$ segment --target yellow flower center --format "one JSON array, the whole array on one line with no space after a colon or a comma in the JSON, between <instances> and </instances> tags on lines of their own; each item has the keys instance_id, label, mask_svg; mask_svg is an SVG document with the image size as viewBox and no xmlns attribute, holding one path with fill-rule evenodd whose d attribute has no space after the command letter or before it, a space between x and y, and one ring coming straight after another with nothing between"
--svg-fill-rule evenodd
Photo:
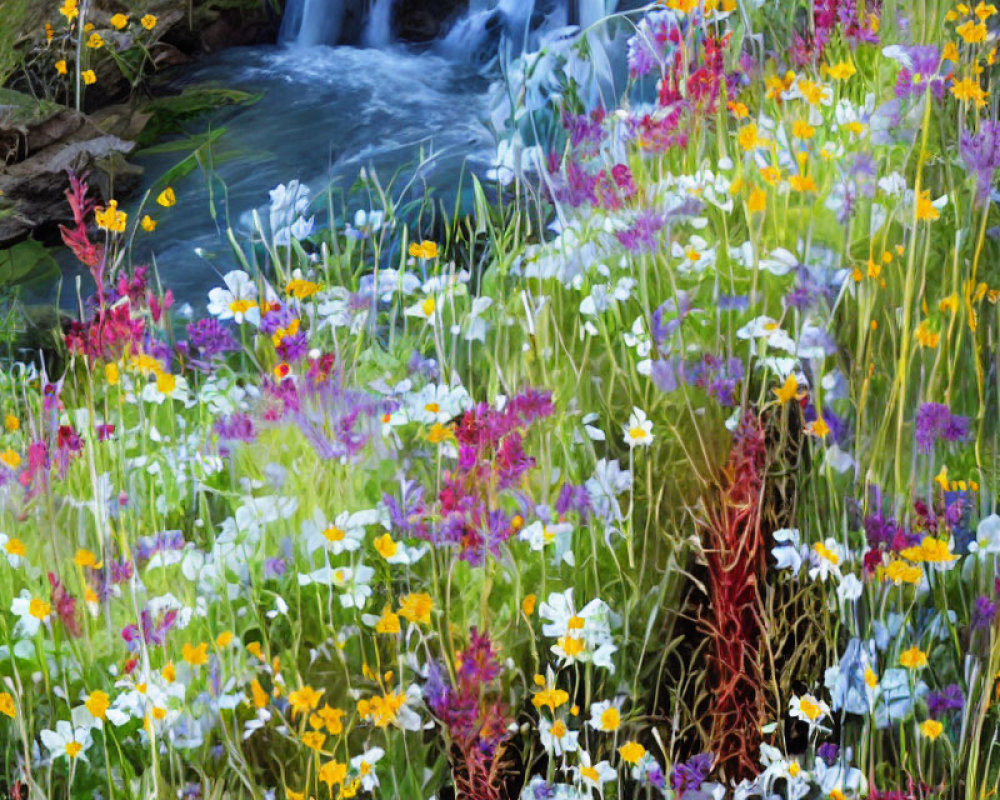
<instances>
[{"instance_id":1,"label":"yellow flower center","mask_svg":"<svg viewBox=\"0 0 1000 800\"><path fill-rule=\"evenodd\" d=\"M50 614L51 608L50 604L38 598L33 598L29 605L29 612L31 616L41 620L46 618Z\"/></svg>"},{"instance_id":2,"label":"yellow flower center","mask_svg":"<svg viewBox=\"0 0 1000 800\"><path fill-rule=\"evenodd\" d=\"M71 741L66 744L66 753L71 759L76 757L83 751L83 745L76 741Z\"/></svg>"},{"instance_id":3,"label":"yellow flower center","mask_svg":"<svg viewBox=\"0 0 1000 800\"><path fill-rule=\"evenodd\" d=\"M331 542L338 542L344 540L346 533L338 527L334 526L330 526L323 531L323 534L326 539Z\"/></svg>"}]
</instances>

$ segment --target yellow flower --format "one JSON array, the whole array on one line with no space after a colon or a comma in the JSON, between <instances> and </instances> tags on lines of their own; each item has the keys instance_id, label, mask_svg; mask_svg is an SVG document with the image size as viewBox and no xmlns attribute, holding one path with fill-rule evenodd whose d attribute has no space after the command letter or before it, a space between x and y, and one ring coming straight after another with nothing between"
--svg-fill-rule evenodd
<instances>
[{"instance_id":1,"label":"yellow flower","mask_svg":"<svg viewBox=\"0 0 1000 800\"><path fill-rule=\"evenodd\" d=\"M75 564L81 567L97 567L97 559L94 553L86 549L77 549L74 559Z\"/></svg>"},{"instance_id":2,"label":"yellow flower","mask_svg":"<svg viewBox=\"0 0 1000 800\"><path fill-rule=\"evenodd\" d=\"M792 125L792 135L801 139L809 139L813 137L816 129L805 120L795 120Z\"/></svg>"},{"instance_id":3,"label":"yellow flower","mask_svg":"<svg viewBox=\"0 0 1000 800\"><path fill-rule=\"evenodd\" d=\"M24 544L20 539L14 538L9 538L5 546L5 550L10 555L22 557L26 557L26 548Z\"/></svg>"},{"instance_id":4,"label":"yellow flower","mask_svg":"<svg viewBox=\"0 0 1000 800\"><path fill-rule=\"evenodd\" d=\"M19 430L20 426L20 421L14 414L6 414L4 420L4 426L7 431L12 432Z\"/></svg>"},{"instance_id":5,"label":"yellow flower","mask_svg":"<svg viewBox=\"0 0 1000 800\"><path fill-rule=\"evenodd\" d=\"M38 619L43 620L48 617L51 612L51 606L49 603L38 598L33 598L29 604L29 614Z\"/></svg>"},{"instance_id":6,"label":"yellow flower","mask_svg":"<svg viewBox=\"0 0 1000 800\"><path fill-rule=\"evenodd\" d=\"M63 4L59 9L60 13L70 22L79 16L78 0L65 0Z\"/></svg>"},{"instance_id":7,"label":"yellow flower","mask_svg":"<svg viewBox=\"0 0 1000 800\"><path fill-rule=\"evenodd\" d=\"M299 689L291 692L288 697L289 702L293 710L292 717L302 714L306 714L314 710L317 706L325 690L318 691L307 685Z\"/></svg>"},{"instance_id":8,"label":"yellow flower","mask_svg":"<svg viewBox=\"0 0 1000 800\"><path fill-rule=\"evenodd\" d=\"M95 32L90 35L90 36L87 42L87 47L93 49L99 49L104 46L105 42L99 33Z\"/></svg>"},{"instance_id":9,"label":"yellow flower","mask_svg":"<svg viewBox=\"0 0 1000 800\"><path fill-rule=\"evenodd\" d=\"M86 709L97 719L106 719L106 713L110 705L109 697L105 692L97 690L91 693L85 702Z\"/></svg>"},{"instance_id":10,"label":"yellow flower","mask_svg":"<svg viewBox=\"0 0 1000 800\"><path fill-rule=\"evenodd\" d=\"M313 731L303 734L301 738L304 745L316 751L321 750L326 738L326 734Z\"/></svg>"},{"instance_id":11,"label":"yellow flower","mask_svg":"<svg viewBox=\"0 0 1000 800\"><path fill-rule=\"evenodd\" d=\"M956 27L956 33L968 44L975 44L985 42L987 38L987 26L982 22L976 22L971 19Z\"/></svg>"},{"instance_id":12,"label":"yellow flower","mask_svg":"<svg viewBox=\"0 0 1000 800\"><path fill-rule=\"evenodd\" d=\"M357 704L357 710L360 716L374 723L376 727L383 728L387 727L395 721L399 711L406 704L406 695L402 693L387 692L384 696L374 696L367 700L359 700Z\"/></svg>"},{"instance_id":13,"label":"yellow flower","mask_svg":"<svg viewBox=\"0 0 1000 800\"><path fill-rule=\"evenodd\" d=\"M977 107L982 107L986 105L986 100L988 96L987 92L983 90L977 81L970 78L965 78L955 82L950 89L951 93L959 100L967 102L974 102Z\"/></svg>"},{"instance_id":14,"label":"yellow flower","mask_svg":"<svg viewBox=\"0 0 1000 800\"><path fill-rule=\"evenodd\" d=\"M767 195L765 191L755 187L749 194L748 203L748 211L751 213L758 213L766 210Z\"/></svg>"},{"instance_id":15,"label":"yellow flower","mask_svg":"<svg viewBox=\"0 0 1000 800\"><path fill-rule=\"evenodd\" d=\"M819 438L825 438L830 433L830 429L828 425L822 417L818 417L815 421L809 424L806 428L806 432Z\"/></svg>"},{"instance_id":16,"label":"yellow flower","mask_svg":"<svg viewBox=\"0 0 1000 800\"><path fill-rule=\"evenodd\" d=\"M91 85L97 82L97 78L96 73L92 70L86 70L81 72L81 76L85 85Z\"/></svg>"},{"instance_id":17,"label":"yellow flower","mask_svg":"<svg viewBox=\"0 0 1000 800\"><path fill-rule=\"evenodd\" d=\"M429 625L431 620L430 613L433 607L433 599L427 593L411 593L402 598L401 604L399 610L399 615L411 622L416 622Z\"/></svg>"},{"instance_id":18,"label":"yellow flower","mask_svg":"<svg viewBox=\"0 0 1000 800\"><path fill-rule=\"evenodd\" d=\"M919 584L923 577L923 572L921 568L917 566L912 566L901 560L898 559L891 562L886 569L886 577L898 585L904 583L909 583L915 585Z\"/></svg>"},{"instance_id":19,"label":"yellow flower","mask_svg":"<svg viewBox=\"0 0 1000 800\"><path fill-rule=\"evenodd\" d=\"M742 149L748 151L757 149L763 147L768 144L768 140L760 136L758 130L757 123L751 122L740 129L738 136L738 141Z\"/></svg>"},{"instance_id":20,"label":"yellow flower","mask_svg":"<svg viewBox=\"0 0 1000 800\"><path fill-rule=\"evenodd\" d=\"M911 669L918 669L926 666L928 662L927 654L916 646L914 646L903 652L900 657L900 665Z\"/></svg>"},{"instance_id":21,"label":"yellow flower","mask_svg":"<svg viewBox=\"0 0 1000 800\"><path fill-rule=\"evenodd\" d=\"M346 713L343 709L330 707L329 705L324 705L324 707L317 712L322 719L328 731L332 735L340 735L343 731L343 718Z\"/></svg>"},{"instance_id":22,"label":"yellow flower","mask_svg":"<svg viewBox=\"0 0 1000 800\"><path fill-rule=\"evenodd\" d=\"M193 666L199 666L208 663L207 643L203 642L194 647L189 643L184 644L182 651L182 656L185 662Z\"/></svg>"},{"instance_id":23,"label":"yellow flower","mask_svg":"<svg viewBox=\"0 0 1000 800\"><path fill-rule=\"evenodd\" d=\"M391 607L387 604L384 608L381 616L376 623L375 628L376 632L380 634L392 635L400 633L401 629L399 616L391 611Z\"/></svg>"},{"instance_id":24,"label":"yellow flower","mask_svg":"<svg viewBox=\"0 0 1000 800\"><path fill-rule=\"evenodd\" d=\"M921 735L931 740L935 740L943 731L943 725L940 721L932 719L926 719L920 726Z\"/></svg>"},{"instance_id":25,"label":"yellow flower","mask_svg":"<svg viewBox=\"0 0 1000 800\"><path fill-rule=\"evenodd\" d=\"M408 250L411 257L424 259L431 259L438 256L438 247L436 243L425 239L422 243L411 243Z\"/></svg>"},{"instance_id":26,"label":"yellow flower","mask_svg":"<svg viewBox=\"0 0 1000 800\"><path fill-rule=\"evenodd\" d=\"M16 717L16 706L13 696L7 692L2 692L0 695L0 713L4 714L13 719Z\"/></svg>"},{"instance_id":27,"label":"yellow flower","mask_svg":"<svg viewBox=\"0 0 1000 800\"><path fill-rule=\"evenodd\" d=\"M305 299L316 293L322 288L320 284L315 282L299 279L294 279L287 284L285 291L299 299Z\"/></svg>"},{"instance_id":28,"label":"yellow flower","mask_svg":"<svg viewBox=\"0 0 1000 800\"><path fill-rule=\"evenodd\" d=\"M982 0L977 5L974 10L975 15L981 20L985 20L997 13L997 9L995 5L991 4L988 5Z\"/></svg>"},{"instance_id":29,"label":"yellow flower","mask_svg":"<svg viewBox=\"0 0 1000 800\"><path fill-rule=\"evenodd\" d=\"M797 175L789 177L789 184L792 189L797 192L815 192L819 189L812 176Z\"/></svg>"},{"instance_id":30,"label":"yellow flower","mask_svg":"<svg viewBox=\"0 0 1000 800\"><path fill-rule=\"evenodd\" d=\"M176 204L176 196L174 190L168 186L157 197L155 202L164 207L170 207Z\"/></svg>"},{"instance_id":31,"label":"yellow flower","mask_svg":"<svg viewBox=\"0 0 1000 800\"><path fill-rule=\"evenodd\" d=\"M151 31L156 26L157 22L157 17L151 14L145 14L140 20L140 25L147 30Z\"/></svg>"},{"instance_id":32,"label":"yellow flower","mask_svg":"<svg viewBox=\"0 0 1000 800\"><path fill-rule=\"evenodd\" d=\"M919 344L923 348L936 348L940 341L940 333L932 330L930 321L925 319L918 326L915 332L915 336Z\"/></svg>"},{"instance_id":33,"label":"yellow flower","mask_svg":"<svg viewBox=\"0 0 1000 800\"><path fill-rule=\"evenodd\" d=\"M257 679L254 679L250 685L253 703L256 708L263 708L268 704L269 699L267 694Z\"/></svg>"},{"instance_id":34,"label":"yellow flower","mask_svg":"<svg viewBox=\"0 0 1000 800\"><path fill-rule=\"evenodd\" d=\"M537 596L534 594L530 594L525 596L521 604L522 610L525 615L530 617L534 612L537 601Z\"/></svg>"},{"instance_id":35,"label":"yellow flower","mask_svg":"<svg viewBox=\"0 0 1000 800\"><path fill-rule=\"evenodd\" d=\"M837 80L846 80L856 73L856 68L850 62L844 61L830 66L827 73L833 78Z\"/></svg>"},{"instance_id":36,"label":"yellow flower","mask_svg":"<svg viewBox=\"0 0 1000 800\"><path fill-rule=\"evenodd\" d=\"M640 744L634 741L628 741L617 750L625 762L633 765L643 758L646 753L646 749Z\"/></svg>"},{"instance_id":37,"label":"yellow flower","mask_svg":"<svg viewBox=\"0 0 1000 800\"><path fill-rule=\"evenodd\" d=\"M0 461L12 470L17 468L20 464L22 459L19 453L11 449L7 449L7 450L0 452Z\"/></svg>"},{"instance_id":38,"label":"yellow flower","mask_svg":"<svg viewBox=\"0 0 1000 800\"><path fill-rule=\"evenodd\" d=\"M164 680L168 683L172 683L176 677L176 669L172 661L166 664L161 671L161 674Z\"/></svg>"},{"instance_id":39,"label":"yellow flower","mask_svg":"<svg viewBox=\"0 0 1000 800\"><path fill-rule=\"evenodd\" d=\"M930 199L929 194L929 190L923 190L917 199L916 208L916 218L919 220L933 221L939 219L940 215L938 210Z\"/></svg>"},{"instance_id":40,"label":"yellow flower","mask_svg":"<svg viewBox=\"0 0 1000 800\"><path fill-rule=\"evenodd\" d=\"M59 75L66 75L68 71L67 63L65 59L59 59L55 64L55 69Z\"/></svg>"},{"instance_id":41,"label":"yellow flower","mask_svg":"<svg viewBox=\"0 0 1000 800\"><path fill-rule=\"evenodd\" d=\"M116 13L111 17L110 22L113 27L117 30L122 30L128 23L128 16L122 13Z\"/></svg>"},{"instance_id":42,"label":"yellow flower","mask_svg":"<svg viewBox=\"0 0 1000 800\"><path fill-rule=\"evenodd\" d=\"M144 231L151 232L155 230L157 226L157 222L151 217L147 214L148 215L144 215L141 221L141 225Z\"/></svg>"},{"instance_id":43,"label":"yellow flower","mask_svg":"<svg viewBox=\"0 0 1000 800\"><path fill-rule=\"evenodd\" d=\"M792 400L800 399L804 397L804 393L800 393L797 381L794 375L790 374L786 379L782 387L771 390L776 396L779 404L783 405Z\"/></svg>"},{"instance_id":44,"label":"yellow flower","mask_svg":"<svg viewBox=\"0 0 1000 800\"><path fill-rule=\"evenodd\" d=\"M924 538L919 546L907 548L901 551L901 555L908 560L918 563L924 562L929 563L946 563L956 560L958 556L950 552L947 539L939 539L929 536Z\"/></svg>"},{"instance_id":45,"label":"yellow flower","mask_svg":"<svg viewBox=\"0 0 1000 800\"><path fill-rule=\"evenodd\" d=\"M375 539L374 544L376 550L383 558L388 559L394 556L398 550L398 545L392 539L390 533L385 533L384 535Z\"/></svg>"},{"instance_id":46,"label":"yellow flower","mask_svg":"<svg viewBox=\"0 0 1000 800\"><path fill-rule=\"evenodd\" d=\"M548 707L552 712L569 701L569 695L565 690L554 688L545 688L533 695L532 704L537 708Z\"/></svg>"},{"instance_id":47,"label":"yellow flower","mask_svg":"<svg viewBox=\"0 0 1000 800\"><path fill-rule=\"evenodd\" d=\"M227 630L218 635L216 639L216 646L221 649L224 648L232 642L234 635L232 632Z\"/></svg>"},{"instance_id":48,"label":"yellow flower","mask_svg":"<svg viewBox=\"0 0 1000 800\"><path fill-rule=\"evenodd\" d=\"M332 795L333 785L342 784L347 775L347 764L336 761L330 761L323 765L318 772L319 781L327 785Z\"/></svg>"},{"instance_id":49,"label":"yellow flower","mask_svg":"<svg viewBox=\"0 0 1000 800\"><path fill-rule=\"evenodd\" d=\"M110 386L114 386L118 384L120 379L120 373L118 365L114 363L107 363L104 369L106 382Z\"/></svg>"},{"instance_id":50,"label":"yellow flower","mask_svg":"<svg viewBox=\"0 0 1000 800\"><path fill-rule=\"evenodd\" d=\"M116 200L111 199L106 208L100 207L95 210L95 218L97 226L101 229L116 233L121 233L125 230L128 216L126 212L118 211L118 204Z\"/></svg>"}]
</instances>

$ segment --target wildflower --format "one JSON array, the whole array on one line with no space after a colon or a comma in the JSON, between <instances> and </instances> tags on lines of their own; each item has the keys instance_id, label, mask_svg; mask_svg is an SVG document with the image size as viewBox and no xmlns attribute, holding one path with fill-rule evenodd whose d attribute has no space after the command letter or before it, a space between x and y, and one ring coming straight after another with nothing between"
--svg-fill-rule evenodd
<instances>
[{"instance_id":1,"label":"wildflower","mask_svg":"<svg viewBox=\"0 0 1000 800\"><path fill-rule=\"evenodd\" d=\"M12 719L16 718L16 705L13 696L8 692L0 692L0 713L5 715Z\"/></svg>"},{"instance_id":2,"label":"wildflower","mask_svg":"<svg viewBox=\"0 0 1000 800\"><path fill-rule=\"evenodd\" d=\"M794 695L790 703L790 716L808 723L811 732L817 729L823 729L820 724L830 713L830 708L826 703L809 694L800 696Z\"/></svg>"},{"instance_id":3,"label":"wildflower","mask_svg":"<svg viewBox=\"0 0 1000 800\"><path fill-rule=\"evenodd\" d=\"M56 61L54 66L56 70L59 75L66 75L68 72L68 68L67 63L65 59L61 59Z\"/></svg>"},{"instance_id":4,"label":"wildflower","mask_svg":"<svg viewBox=\"0 0 1000 800\"><path fill-rule=\"evenodd\" d=\"M48 750L53 759L65 756L71 761L78 758L86 760L86 751L90 746L92 742L90 731L86 728L76 728L68 720L58 720L55 730L42 730L40 736L42 743Z\"/></svg>"},{"instance_id":5,"label":"wildflower","mask_svg":"<svg viewBox=\"0 0 1000 800\"><path fill-rule=\"evenodd\" d=\"M641 744L630 740L618 748L618 751L624 761L629 764L635 765L646 755L646 749Z\"/></svg>"},{"instance_id":6,"label":"wildflower","mask_svg":"<svg viewBox=\"0 0 1000 800\"><path fill-rule=\"evenodd\" d=\"M385 755L385 751L379 747L374 747L351 759L351 769L356 772L360 778L362 787L366 792L371 792L379 786L379 781L373 767Z\"/></svg>"},{"instance_id":7,"label":"wildflower","mask_svg":"<svg viewBox=\"0 0 1000 800\"><path fill-rule=\"evenodd\" d=\"M150 215L146 214L142 218L140 223L143 230L147 232L151 232L155 231L158 223Z\"/></svg>"},{"instance_id":8,"label":"wildflower","mask_svg":"<svg viewBox=\"0 0 1000 800\"><path fill-rule=\"evenodd\" d=\"M980 87L978 80L971 78L964 78L953 83L950 89L952 95L961 101L966 102L972 102L979 108L985 106L988 97L988 93Z\"/></svg>"},{"instance_id":9,"label":"wildflower","mask_svg":"<svg viewBox=\"0 0 1000 800\"><path fill-rule=\"evenodd\" d=\"M522 602L521 607L524 614L529 617L534 613L535 607L537 600L537 596L533 594L530 594L525 596Z\"/></svg>"},{"instance_id":10,"label":"wildflower","mask_svg":"<svg viewBox=\"0 0 1000 800\"><path fill-rule=\"evenodd\" d=\"M366 528L378 522L378 512L372 509L353 512L343 511L330 523L321 510L317 509L311 518L306 520L302 528L302 534L307 552L312 553L321 548L336 556L344 552L354 552L360 548L365 536Z\"/></svg>"},{"instance_id":11,"label":"wildflower","mask_svg":"<svg viewBox=\"0 0 1000 800\"><path fill-rule=\"evenodd\" d=\"M111 200L106 208L101 207L95 210L95 219L99 228L113 232L120 233L124 232L127 222L127 213L118 210L118 205L116 200Z\"/></svg>"},{"instance_id":12,"label":"wildflower","mask_svg":"<svg viewBox=\"0 0 1000 800\"><path fill-rule=\"evenodd\" d=\"M771 390L776 395L777 401L780 405L784 405L792 400L798 400L805 397L805 392L800 392L798 383L794 374L789 374L780 388Z\"/></svg>"},{"instance_id":13,"label":"wildflower","mask_svg":"<svg viewBox=\"0 0 1000 800\"><path fill-rule=\"evenodd\" d=\"M197 645L192 645L189 643L185 643L182 649L182 654L183 660L192 666L200 666L208 663L208 656L207 651L208 645L205 641Z\"/></svg>"},{"instance_id":14,"label":"wildflower","mask_svg":"<svg viewBox=\"0 0 1000 800\"><path fill-rule=\"evenodd\" d=\"M306 747L316 751L321 751L327 735L317 731L311 731L305 733L301 736L301 740Z\"/></svg>"},{"instance_id":15,"label":"wildflower","mask_svg":"<svg viewBox=\"0 0 1000 800\"><path fill-rule=\"evenodd\" d=\"M319 292L322 287L320 284L299 278L295 278L286 285L286 292L301 300L309 297Z\"/></svg>"},{"instance_id":16,"label":"wildflower","mask_svg":"<svg viewBox=\"0 0 1000 800\"><path fill-rule=\"evenodd\" d=\"M332 790L334 785L342 784L346 778L348 766L341 762L335 760L327 762L319 769L318 776L319 781L326 784L332 797ZM293 800L290 796L289 800ZM304 799L304 792L302 798Z\"/></svg>"},{"instance_id":17,"label":"wildflower","mask_svg":"<svg viewBox=\"0 0 1000 800\"><path fill-rule=\"evenodd\" d=\"M428 625L431 623L430 613L433 608L433 599L427 593L411 593L402 598L398 612L400 616L412 623L417 623Z\"/></svg>"},{"instance_id":18,"label":"wildflower","mask_svg":"<svg viewBox=\"0 0 1000 800\"><path fill-rule=\"evenodd\" d=\"M611 767L608 761L604 760L593 764L588 752L580 749L579 756L579 766L572 768L584 785L590 789L595 789L603 795L603 785L616 779L617 773L615 769Z\"/></svg>"},{"instance_id":19,"label":"wildflower","mask_svg":"<svg viewBox=\"0 0 1000 800\"><path fill-rule=\"evenodd\" d=\"M927 666L928 662L927 654L916 646L914 646L909 649L901 653L899 662L901 666L911 669L918 669Z\"/></svg>"},{"instance_id":20,"label":"wildflower","mask_svg":"<svg viewBox=\"0 0 1000 800\"><path fill-rule=\"evenodd\" d=\"M920 567L912 566L901 560L897 559L890 563L885 572L886 577L897 585L904 583L909 583L917 586L923 579L923 571Z\"/></svg>"},{"instance_id":21,"label":"wildflower","mask_svg":"<svg viewBox=\"0 0 1000 800\"><path fill-rule=\"evenodd\" d=\"M48 621L52 609L49 603L38 598L32 597L28 589L23 589L18 597L14 598L11 605L11 612L19 618L17 625L17 632L27 637L33 637L38 631L42 623Z\"/></svg>"},{"instance_id":22,"label":"wildflower","mask_svg":"<svg viewBox=\"0 0 1000 800\"><path fill-rule=\"evenodd\" d=\"M827 73L833 78L837 80L846 80L856 73L856 69L852 63L845 61L830 66Z\"/></svg>"},{"instance_id":23,"label":"wildflower","mask_svg":"<svg viewBox=\"0 0 1000 800\"><path fill-rule=\"evenodd\" d=\"M969 418L952 414L946 405L937 403L923 403L918 410L915 421L915 436L919 451L924 453L931 452L936 441L956 442L966 439L969 434Z\"/></svg>"},{"instance_id":24,"label":"wildflower","mask_svg":"<svg viewBox=\"0 0 1000 800\"><path fill-rule=\"evenodd\" d=\"M129 21L128 16L122 13L116 13L111 17L110 22L113 27L117 30L121 30L125 28Z\"/></svg>"},{"instance_id":25,"label":"wildflower","mask_svg":"<svg viewBox=\"0 0 1000 800\"><path fill-rule=\"evenodd\" d=\"M71 22L79 16L78 0L64 0L63 5L59 8L59 12L66 18L67 22Z\"/></svg>"},{"instance_id":26,"label":"wildflower","mask_svg":"<svg viewBox=\"0 0 1000 800\"><path fill-rule=\"evenodd\" d=\"M245 320L255 325L260 325L260 308L257 301L257 289L247 273L241 270L232 270L223 277L226 289L217 287L210 290L208 312L222 320L232 319L239 325Z\"/></svg>"},{"instance_id":27,"label":"wildflower","mask_svg":"<svg viewBox=\"0 0 1000 800\"><path fill-rule=\"evenodd\" d=\"M800 533L798 529L784 528L774 532L773 537L776 543L771 552L776 561L776 569L790 569L794 575L798 574L803 563L802 550L800 543Z\"/></svg>"},{"instance_id":28,"label":"wildflower","mask_svg":"<svg viewBox=\"0 0 1000 800\"><path fill-rule=\"evenodd\" d=\"M409 254L411 257L428 260L438 257L438 247L436 243L427 239L420 243L411 243L409 247Z\"/></svg>"},{"instance_id":29,"label":"wildflower","mask_svg":"<svg viewBox=\"0 0 1000 800\"><path fill-rule=\"evenodd\" d=\"M109 696L104 692L99 690L90 693L84 705L90 713L95 719L103 720L107 720L107 711L110 706Z\"/></svg>"},{"instance_id":30,"label":"wildflower","mask_svg":"<svg viewBox=\"0 0 1000 800\"><path fill-rule=\"evenodd\" d=\"M91 85L97 82L97 76L94 70L90 69L81 72L81 77L85 85Z\"/></svg>"},{"instance_id":31,"label":"wildflower","mask_svg":"<svg viewBox=\"0 0 1000 800\"><path fill-rule=\"evenodd\" d=\"M420 718L414 707L421 701L421 693L418 686L412 683L405 693L388 691L383 695L377 695L357 701L357 710L360 717L381 729L393 725L404 730L419 730L421 726Z\"/></svg>"},{"instance_id":32,"label":"wildflower","mask_svg":"<svg viewBox=\"0 0 1000 800\"><path fill-rule=\"evenodd\" d=\"M687 761L677 765L671 772L671 786L682 796L688 792L698 792L711 771L716 757L711 753L701 753L694 756Z\"/></svg>"},{"instance_id":33,"label":"wildflower","mask_svg":"<svg viewBox=\"0 0 1000 800\"><path fill-rule=\"evenodd\" d=\"M943 732L943 724L937 720L929 719L920 724L920 728L921 734L925 737L933 741Z\"/></svg>"},{"instance_id":34,"label":"wildflower","mask_svg":"<svg viewBox=\"0 0 1000 800\"><path fill-rule=\"evenodd\" d=\"M93 32L87 40L87 47L93 49L99 49L104 46L105 42L99 33Z\"/></svg>"},{"instance_id":35,"label":"wildflower","mask_svg":"<svg viewBox=\"0 0 1000 800\"><path fill-rule=\"evenodd\" d=\"M156 202L161 206L167 208L171 207L176 204L176 196L174 190L168 186L156 196Z\"/></svg>"},{"instance_id":36,"label":"wildflower","mask_svg":"<svg viewBox=\"0 0 1000 800\"><path fill-rule=\"evenodd\" d=\"M293 718L299 715L306 715L315 709L318 705L325 690L315 690L310 686L306 685L289 693L288 698L289 704L291 705Z\"/></svg>"},{"instance_id":37,"label":"wildflower","mask_svg":"<svg viewBox=\"0 0 1000 800\"><path fill-rule=\"evenodd\" d=\"M156 16L151 14L146 14L140 19L140 23L142 27L151 32L155 27L158 21Z\"/></svg>"},{"instance_id":38,"label":"wildflower","mask_svg":"<svg viewBox=\"0 0 1000 800\"><path fill-rule=\"evenodd\" d=\"M561 756L566 753L579 751L579 732L569 730L563 719L557 719L552 723L546 718L542 717L539 721L538 728L539 738L546 751L557 756Z\"/></svg>"},{"instance_id":39,"label":"wildflower","mask_svg":"<svg viewBox=\"0 0 1000 800\"><path fill-rule=\"evenodd\" d=\"M0 462L12 470L16 469L21 463L22 459L19 453L9 448L8 449L0 452Z\"/></svg>"},{"instance_id":40,"label":"wildflower","mask_svg":"<svg viewBox=\"0 0 1000 800\"><path fill-rule=\"evenodd\" d=\"M376 633L388 635L400 634L401 628L398 614L393 613L390 605L386 604L383 609L382 615L374 620L374 626ZM372 618L366 616L365 622Z\"/></svg>"},{"instance_id":41,"label":"wildflower","mask_svg":"<svg viewBox=\"0 0 1000 800\"><path fill-rule=\"evenodd\" d=\"M557 639L551 649L559 658L570 663L577 661L590 662L614 672L614 666L610 658L617 650L610 631L619 624L619 619L601 599L594 599L577 612L575 608L572 588L562 593L552 592L540 608L540 614L543 620L547 620L543 625L543 635Z\"/></svg>"},{"instance_id":42,"label":"wildflower","mask_svg":"<svg viewBox=\"0 0 1000 800\"><path fill-rule=\"evenodd\" d=\"M627 424L623 426L625 443L631 448L638 446L647 447L651 444L653 439L652 428L652 423L646 416L645 412L635 406Z\"/></svg>"},{"instance_id":43,"label":"wildflower","mask_svg":"<svg viewBox=\"0 0 1000 800\"><path fill-rule=\"evenodd\" d=\"M906 548L901 551L901 555L913 562L921 563L946 564L956 560L958 556L950 552L949 544L947 540L927 536L923 539L919 546Z\"/></svg>"},{"instance_id":44,"label":"wildflower","mask_svg":"<svg viewBox=\"0 0 1000 800\"><path fill-rule=\"evenodd\" d=\"M614 732L618 730L621 724L621 718L619 708L610 701L601 701L591 704L590 711L591 717L588 724L596 730L604 732Z\"/></svg>"},{"instance_id":45,"label":"wildflower","mask_svg":"<svg viewBox=\"0 0 1000 800\"><path fill-rule=\"evenodd\" d=\"M540 521L536 521L518 532L518 539L529 543L532 550L538 552L543 550L547 545L555 543L555 563L565 562L571 566L575 564L575 558L572 548L572 539L573 525L569 523L544 523Z\"/></svg>"},{"instance_id":46,"label":"wildflower","mask_svg":"<svg viewBox=\"0 0 1000 800\"><path fill-rule=\"evenodd\" d=\"M930 190L921 191L916 203L916 216L917 220L932 221L939 219L940 215L939 210L929 198Z\"/></svg>"}]
</instances>

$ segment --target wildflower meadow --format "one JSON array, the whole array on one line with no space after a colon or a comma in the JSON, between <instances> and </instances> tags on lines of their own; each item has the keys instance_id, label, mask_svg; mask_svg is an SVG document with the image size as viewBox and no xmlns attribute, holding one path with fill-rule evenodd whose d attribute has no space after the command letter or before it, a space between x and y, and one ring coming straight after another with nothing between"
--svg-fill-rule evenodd
<instances>
[{"instance_id":1,"label":"wildflower meadow","mask_svg":"<svg viewBox=\"0 0 1000 800\"><path fill-rule=\"evenodd\" d=\"M0 390L0 798L339 800L584 800L589 798L987 800L1000 788L1000 255L997 6L932 0L669 0L566 17L520 38L504 34L478 70L491 146L456 172L452 195L421 185L422 154L400 178L362 164L338 184L289 173L241 217L191 199L206 150L138 195L119 196L81 169L66 174L61 308L36 344L17 339L18 296L6 299ZM158 6L66 1L21 42L38 100L80 110L101 83L101 62L126 69L133 88L160 69ZM183 255L204 289L177 291L155 245L201 217L219 232L225 266ZM476 5L454 30L481 29Z\"/></svg>"}]
</instances>

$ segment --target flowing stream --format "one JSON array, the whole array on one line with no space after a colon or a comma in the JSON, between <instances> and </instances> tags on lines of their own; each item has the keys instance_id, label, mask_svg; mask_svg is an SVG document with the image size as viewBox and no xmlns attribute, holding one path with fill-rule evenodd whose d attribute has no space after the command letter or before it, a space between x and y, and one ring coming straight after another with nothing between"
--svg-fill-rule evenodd
<instances>
[{"instance_id":1,"label":"flowing stream","mask_svg":"<svg viewBox=\"0 0 1000 800\"><path fill-rule=\"evenodd\" d=\"M540 32L568 24L591 24L613 8L613 0L473 0L469 8L438 41L421 48L393 41L394 15L400 0L288 0L278 45L230 49L198 61L173 79L173 89L210 84L263 94L254 105L217 110L191 127L193 132L225 128L211 148L210 170L196 169L171 183L178 199L175 208L161 209L152 200L162 186L156 182L191 150L137 156L146 171L141 194L151 192L144 209L160 222L154 233L137 232L132 260L153 262L163 282L181 302L203 305L208 288L218 284L220 274L238 266L225 235L227 219L239 236L249 231L255 209L265 220L269 189L297 178L311 188L317 224L327 224L325 191L329 186L346 193L363 167L375 170L383 182L399 171L410 175L418 154L434 154L420 171L419 186L429 185L440 199L453 202L462 170L483 173L495 155L494 143L484 121L490 116L485 93L491 78L481 68L507 40L517 49L535 43ZM76 305L71 283L63 290L63 305ZM343 43L351 31L358 31L353 43ZM138 199L126 207L137 213ZM67 257L64 271L74 271Z\"/></svg>"}]
</instances>

